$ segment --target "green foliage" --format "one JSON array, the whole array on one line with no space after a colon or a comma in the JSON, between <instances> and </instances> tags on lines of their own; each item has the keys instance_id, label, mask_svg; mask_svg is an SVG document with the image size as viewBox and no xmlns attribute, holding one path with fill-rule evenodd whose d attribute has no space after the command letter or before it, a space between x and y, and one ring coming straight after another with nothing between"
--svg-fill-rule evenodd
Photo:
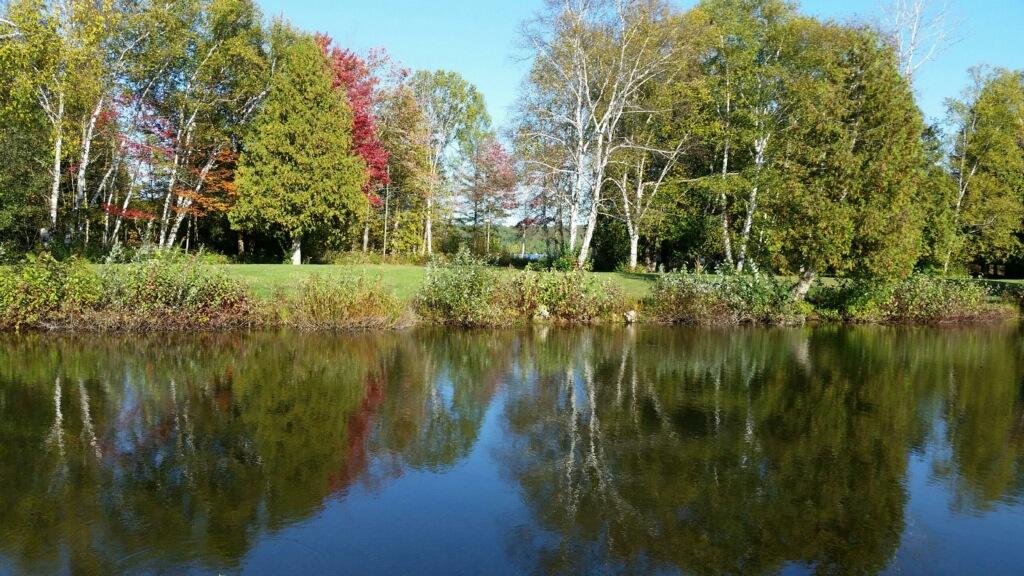
<instances>
[{"instance_id":1,"label":"green foliage","mask_svg":"<svg viewBox=\"0 0 1024 576\"><path fill-rule=\"evenodd\" d=\"M953 228L953 240L949 242L944 261L945 269L954 263L966 264L980 258L1003 259L1020 251L1019 235L1024 217L1024 93L1024 73L1000 69L995 71L974 68L971 72L973 83L962 98L948 102L949 119L956 131L952 153L949 159L949 172L956 185L955 194L947 204L948 225Z\"/></svg>"},{"instance_id":2,"label":"green foliage","mask_svg":"<svg viewBox=\"0 0 1024 576\"><path fill-rule=\"evenodd\" d=\"M351 152L352 114L343 92L333 89L331 76L321 51L312 38L301 35L284 48L278 71L272 80L269 94L245 143L237 174L239 198L229 217L234 227L278 233L289 239L299 238L308 233L329 233L334 236L345 231L365 213L367 200L361 192L366 176L363 160Z\"/></svg>"},{"instance_id":3,"label":"green foliage","mask_svg":"<svg viewBox=\"0 0 1024 576\"><path fill-rule=\"evenodd\" d=\"M396 327L404 318L404 308L393 294L382 287L379 281L374 282L362 277L322 276L314 275L304 280L296 293L285 299L283 318L285 324L307 330L346 330Z\"/></svg>"},{"instance_id":4,"label":"green foliage","mask_svg":"<svg viewBox=\"0 0 1024 576\"><path fill-rule=\"evenodd\" d=\"M556 322L589 323L608 318L612 312L625 311L626 302L621 292L610 284L584 271L558 272L536 272L529 269L510 275L485 265L465 252L461 252L448 263L430 265L425 282L417 299L417 310L425 318L436 323L463 326L490 326L549 319Z\"/></svg>"},{"instance_id":5,"label":"green foliage","mask_svg":"<svg viewBox=\"0 0 1024 576\"><path fill-rule=\"evenodd\" d=\"M99 273L84 261L76 258L60 262L48 254L28 258L24 263L0 274L0 329L31 328L81 330L131 330L136 331L214 328L218 329L249 325L259 321L261 312L245 287L219 270L202 264L197 258L170 252L142 263L105 266Z\"/></svg>"},{"instance_id":6,"label":"green foliage","mask_svg":"<svg viewBox=\"0 0 1024 576\"><path fill-rule=\"evenodd\" d=\"M36 256L29 255L23 263L9 269L0 269L0 329L12 329L17 330L58 321L66 314L79 311L94 305L99 301L102 290L100 281L84 261L77 258L61 262L46 253Z\"/></svg>"},{"instance_id":7,"label":"green foliage","mask_svg":"<svg viewBox=\"0 0 1024 576\"><path fill-rule=\"evenodd\" d=\"M915 274L904 280L892 282L873 280L844 280L830 286L822 286L811 295L811 301L826 319L841 318L848 321L929 324L961 322L1000 318L1015 315L1011 307L991 302L991 293L985 285L969 279L951 279L922 274Z\"/></svg>"},{"instance_id":8,"label":"green foliage","mask_svg":"<svg viewBox=\"0 0 1024 576\"><path fill-rule=\"evenodd\" d=\"M787 285L777 278L763 275L724 274L704 275L683 271L659 276L650 296L645 303L645 310L652 319L661 322L706 325L752 323L761 324L798 324L803 322L806 314L800 304L793 302Z\"/></svg>"},{"instance_id":9,"label":"green foliage","mask_svg":"<svg viewBox=\"0 0 1024 576\"><path fill-rule=\"evenodd\" d=\"M501 301L504 294L500 287L501 279L498 271L485 265L464 250L445 264L432 263L428 266L424 283L417 297L416 306L418 313L434 323L472 327L509 324L514 320L512 313Z\"/></svg>"},{"instance_id":10,"label":"green foliage","mask_svg":"<svg viewBox=\"0 0 1024 576\"><path fill-rule=\"evenodd\" d=\"M522 319L550 319L563 322L588 324L606 319L613 313L625 311L627 301L619 289L589 273L576 270L565 272L537 272L526 270L516 274L506 289L508 302L514 307L516 315Z\"/></svg>"}]
</instances>

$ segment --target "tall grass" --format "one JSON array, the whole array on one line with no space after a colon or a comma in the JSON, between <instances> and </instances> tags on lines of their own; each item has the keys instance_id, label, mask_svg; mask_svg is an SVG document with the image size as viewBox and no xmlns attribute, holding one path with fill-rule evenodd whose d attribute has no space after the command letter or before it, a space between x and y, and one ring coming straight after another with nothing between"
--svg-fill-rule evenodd
<instances>
[{"instance_id":1,"label":"tall grass","mask_svg":"<svg viewBox=\"0 0 1024 576\"><path fill-rule=\"evenodd\" d=\"M284 324L305 330L357 330L394 328L412 322L406 309L391 292L383 288L379 282L373 282L362 277L314 276L305 279L297 291L283 299L281 318Z\"/></svg>"}]
</instances>

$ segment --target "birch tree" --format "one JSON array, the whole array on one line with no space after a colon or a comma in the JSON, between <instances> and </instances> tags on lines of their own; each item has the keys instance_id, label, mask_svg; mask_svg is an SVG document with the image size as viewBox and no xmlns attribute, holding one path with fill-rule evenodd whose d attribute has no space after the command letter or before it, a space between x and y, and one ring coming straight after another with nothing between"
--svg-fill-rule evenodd
<instances>
[{"instance_id":1,"label":"birch tree","mask_svg":"<svg viewBox=\"0 0 1024 576\"><path fill-rule=\"evenodd\" d=\"M570 250L574 245L575 215L587 210L586 224L576 258L577 267L582 268L587 262L602 200L608 166L613 155L628 145L620 138L619 130L625 117L643 111L638 101L643 87L670 72L673 49L668 24L671 20L668 6L656 0L548 0L546 10L527 26L525 37L540 80L531 87L541 92L551 91L547 97L538 99L539 105L556 104L548 109L536 108L536 115L557 127L556 131L536 137L553 141L567 149L570 197Z\"/></svg>"},{"instance_id":2,"label":"birch tree","mask_svg":"<svg viewBox=\"0 0 1024 576\"><path fill-rule=\"evenodd\" d=\"M914 76L921 67L934 60L936 56L956 40L957 22L953 16L949 0L892 0L884 6L880 28L889 38L895 48L901 74L913 85Z\"/></svg>"},{"instance_id":3,"label":"birch tree","mask_svg":"<svg viewBox=\"0 0 1024 576\"><path fill-rule=\"evenodd\" d=\"M1024 73L1000 69L995 71L976 67L971 71L972 83L960 99L951 99L947 104L949 119L954 131L952 150L949 161L949 171L955 183L956 191L951 217L954 240L947 250L942 268L948 272L955 256L963 263L980 257L1002 258L1014 252L1020 245L1017 235L1024 219Z\"/></svg>"},{"instance_id":4,"label":"birch tree","mask_svg":"<svg viewBox=\"0 0 1024 576\"><path fill-rule=\"evenodd\" d=\"M483 98L476 88L457 73L441 70L431 72L418 70L411 79L410 85L429 128L431 185L426 200L423 252L428 255L433 253L433 227L437 203L447 175L446 171L452 163L450 155L456 152L456 145L469 140L473 134L489 127L490 119L487 114Z\"/></svg>"}]
</instances>

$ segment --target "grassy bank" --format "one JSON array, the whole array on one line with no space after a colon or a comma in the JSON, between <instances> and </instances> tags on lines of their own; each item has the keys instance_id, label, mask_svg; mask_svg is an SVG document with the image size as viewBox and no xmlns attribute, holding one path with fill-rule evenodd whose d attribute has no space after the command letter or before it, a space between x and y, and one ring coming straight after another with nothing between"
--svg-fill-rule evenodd
<instances>
[{"instance_id":1,"label":"grassy bank","mask_svg":"<svg viewBox=\"0 0 1024 576\"><path fill-rule=\"evenodd\" d=\"M216 266L229 276L241 280L252 289L254 296L269 297L279 290L290 292L300 286L302 281L312 276L333 276L362 277L372 281L377 281L401 300L407 302L412 301L423 285L427 269L423 266L383 264L323 265L307 265L297 266L278 264L232 264ZM657 275L610 272L595 272L591 275L616 287L627 297L639 300L647 296L654 284ZM504 268L494 268L503 276L512 277L518 270Z\"/></svg>"},{"instance_id":2,"label":"grassy bank","mask_svg":"<svg viewBox=\"0 0 1024 576\"><path fill-rule=\"evenodd\" d=\"M381 329L424 323L454 326L501 326L536 322L578 324L620 322L649 322L702 325L758 324L787 325L812 321L934 324L988 321L1018 316L1022 292L971 280L957 280L918 275L899 282L832 280L819 283L802 303L791 300L788 279L766 276L686 274L642 275L527 271L490 267L465 256L427 267L384 265L311 266L206 264L196 257L170 254L140 263L96 266L76 259L60 262L46 255L31 258L21 265L0 269L0 330L155 331L180 330L225 330L253 327L288 326L307 331Z\"/></svg>"}]
</instances>

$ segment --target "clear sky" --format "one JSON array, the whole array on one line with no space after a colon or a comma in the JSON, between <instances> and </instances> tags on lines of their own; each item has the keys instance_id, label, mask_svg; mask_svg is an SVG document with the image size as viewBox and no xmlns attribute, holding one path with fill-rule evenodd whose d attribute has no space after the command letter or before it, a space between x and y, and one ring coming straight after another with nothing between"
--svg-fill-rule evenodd
<instances>
[{"instance_id":1,"label":"clear sky","mask_svg":"<svg viewBox=\"0 0 1024 576\"><path fill-rule=\"evenodd\" d=\"M258 0L268 16L284 15L304 30L326 32L340 44L361 52L373 47L384 47L397 60L414 69L449 69L460 73L481 90L497 126L505 121L527 66L522 60L519 33L522 21L530 17L542 4L541 0ZM980 63L1024 70L1024 0L949 0L959 23L958 40L918 73L917 88L919 102L929 120L942 118L944 99L959 94L967 82L967 68ZM805 0L799 4L805 13L845 21L856 18L873 19L879 15L879 0ZM677 5L688 8L695 0L674 0Z\"/></svg>"}]
</instances>

